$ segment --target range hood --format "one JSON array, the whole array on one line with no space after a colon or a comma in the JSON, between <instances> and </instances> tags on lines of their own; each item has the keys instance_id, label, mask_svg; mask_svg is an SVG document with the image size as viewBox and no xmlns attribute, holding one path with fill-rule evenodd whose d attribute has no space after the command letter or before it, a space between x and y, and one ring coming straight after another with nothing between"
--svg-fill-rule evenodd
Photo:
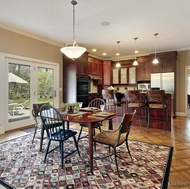
<instances>
[{"instance_id":1,"label":"range hood","mask_svg":"<svg viewBox=\"0 0 190 189\"><path fill-rule=\"evenodd\" d=\"M97 75L88 75L91 80L101 80L101 78Z\"/></svg>"}]
</instances>

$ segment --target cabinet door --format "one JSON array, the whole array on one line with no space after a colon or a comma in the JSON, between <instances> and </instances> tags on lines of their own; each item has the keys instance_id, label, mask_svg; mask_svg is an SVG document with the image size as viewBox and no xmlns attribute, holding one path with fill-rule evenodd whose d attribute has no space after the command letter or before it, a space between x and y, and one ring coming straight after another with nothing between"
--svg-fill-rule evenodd
<instances>
[{"instance_id":1,"label":"cabinet door","mask_svg":"<svg viewBox=\"0 0 190 189\"><path fill-rule=\"evenodd\" d=\"M126 84L127 82L127 68L121 68L120 71L120 84Z\"/></svg>"},{"instance_id":2,"label":"cabinet door","mask_svg":"<svg viewBox=\"0 0 190 189\"><path fill-rule=\"evenodd\" d=\"M102 84L107 85L111 85L111 61L104 61L103 64L103 79L104 83Z\"/></svg>"},{"instance_id":3,"label":"cabinet door","mask_svg":"<svg viewBox=\"0 0 190 189\"><path fill-rule=\"evenodd\" d=\"M77 74L80 75L88 75L88 53L84 53L81 57L75 60L75 61L77 68Z\"/></svg>"},{"instance_id":4,"label":"cabinet door","mask_svg":"<svg viewBox=\"0 0 190 189\"><path fill-rule=\"evenodd\" d=\"M171 57L167 57L163 59L163 72L174 72L175 70L175 59L173 57L169 58Z\"/></svg>"},{"instance_id":5,"label":"cabinet door","mask_svg":"<svg viewBox=\"0 0 190 189\"><path fill-rule=\"evenodd\" d=\"M113 71L113 84L119 84L119 69L117 68L113 68L112 73Z\"/></svg>"},{"instance_id":6,"label":"cabinet door","mask_svg":"<svg viewBox=\"0 0 190 189\"><path fill-rule=\"evenodd\" d=\"M136 82L136 67L130 67L129 70L129 84L135 84Z\"/></svg>"}]
</instances>

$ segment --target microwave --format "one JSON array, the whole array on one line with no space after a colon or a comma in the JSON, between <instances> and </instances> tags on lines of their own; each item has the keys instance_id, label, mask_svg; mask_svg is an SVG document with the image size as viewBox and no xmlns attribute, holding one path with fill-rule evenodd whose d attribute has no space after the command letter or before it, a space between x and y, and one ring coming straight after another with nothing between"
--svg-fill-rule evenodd
<instances>
[{"instance_id":1,"label":"microwave","mask_svg":"<svg viewBox=\"0 0 190 189\"><path fill-rule=\"evenodd\" d=\"M138 86L138 90L149 90L150 88L150 83L139 83Z\"/></svg>"}]
</instances>

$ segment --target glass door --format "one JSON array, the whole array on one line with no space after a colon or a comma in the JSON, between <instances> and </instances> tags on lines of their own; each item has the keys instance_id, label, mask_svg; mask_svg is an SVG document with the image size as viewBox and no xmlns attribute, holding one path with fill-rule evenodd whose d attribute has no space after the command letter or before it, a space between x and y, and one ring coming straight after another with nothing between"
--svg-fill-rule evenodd
<instances>
[{"instance_id":1,"label":"glass door","mask_svg":"<svg viewBox=\"0 0 190 189\"><path fill-rule=\"evenodd\" d=\"M59 68L58 64L52 64L48 62L47 64L43 63L36 62L24 60L12 59L7 58L7 64L8 86L7 91L8 97L7 95L8 104L7 108L8 112L7 123L9 129L13 129L34 124L34 120L31 111L32 113L33 103L42 103L47 102L56 107L59 107L59 93L57 92L59 88Z\"/></svg>"},{"instance_id":2,"label":"glass door","mask_svg":"<svg viewBox=\"0 0 190 189\"><path fill-rule=\"evenodd\" d=\"M45 102L52 104L50 105L54 105L54 97L56 97L56 92L54 85L54 69L52 68L42 67L38 67L37 70L37 103L47 103Z\"/></svg>"},{"instance_id":3,"label":"glass door","mask_svg":"<svg viewBox=\"0 0 190 189\"><path fill-rule=\"evenodd\" d=\"M12 122L27 119L31 118L30 117L30 69L30 65L21 64L13 63L9 63L9 68L8 66L9 71L8 76L8 122Z\"/></svg>"}]
</instances>

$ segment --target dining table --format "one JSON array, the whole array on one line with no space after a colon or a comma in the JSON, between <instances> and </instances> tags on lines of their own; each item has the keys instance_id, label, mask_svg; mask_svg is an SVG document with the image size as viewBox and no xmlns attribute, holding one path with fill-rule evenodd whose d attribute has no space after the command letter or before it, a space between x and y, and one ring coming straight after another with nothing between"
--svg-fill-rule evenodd
<instances>
[{"instance_id":1,"label":"dining table","mask_svg":"<svg viewBox=\"0 0 190 189\"><path fill-rule=\"evenodd\" d=\"M76 123L80 124L82 123L88 125L89 144L89 154L90 170L92 173L93 169L93 130L96 123L108 120L108 129L113 129L113 123L112 119L116 117L116 113L115 112L107 111L101 111L100 109L92 107L87 107L85 108L81 108L80 111L78 111L74 113L69 113L64 110L62 109L64 108L57 108L66 124L67 129L69 129L70 122L71 123ZM41 133L40 143L40 147L39 151L42 151L43 140L44 136L44 129L42 126Z\"/></svg>"},{"instance_id":2,"label":"dining table","mask_svg":"<svg viewBox=\"0 0 190 189\"><path fill-rule=\"evenodd\" d=\"M93 107L88 107L86 108L81 108L80 111L72 114L68 114L64 112L61 111L61 109L59 109L60 113L61 113L63 118L67 123L67 127L69 130L69 123L76 123L80 124L82 123L88 125L89 144L89 156L90 170L92 173L93 169L93 130L96 123L101 122L107 120L108 122L108 129L113 129L113 124L112 120L116 117L116 113L114 112L106 111L102 111L98 109L93 109Z\"/></svg>"}]
</instances>

